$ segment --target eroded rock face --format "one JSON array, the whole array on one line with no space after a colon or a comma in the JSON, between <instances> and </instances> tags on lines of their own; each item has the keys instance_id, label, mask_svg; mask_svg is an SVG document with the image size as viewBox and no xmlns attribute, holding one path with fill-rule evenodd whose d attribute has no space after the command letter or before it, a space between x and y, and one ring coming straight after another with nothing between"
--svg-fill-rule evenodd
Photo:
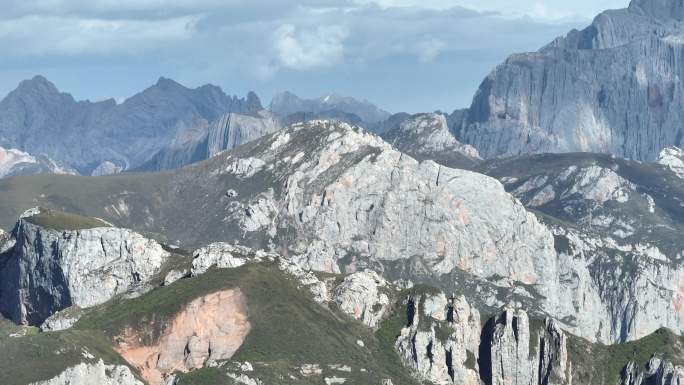
<instances>
[{"instance_id":1,"label":"eroded rock face","mask_svg":"<svg viewBox=\"0 0 684 385\"><path fill-rule=\"evenodd\" d=\"M547 320L541 325L536 327L531 325L526 312L510 308L505 309L482 326L479 312L468 304L464 297L450 298L439 291L410 297L405 301L408 321L396 343L396 347L402 361L419 379L439 384L484 384L488 385L523 384L529 385L572 384L571 371L567 353L567 338L555 321Z\"/></svg>"},{"instance_id":2,"label":"eroded rock face","mask_svg":"<svg viewBox=\"0 0 684 385\"><path fill-rule=\"evenodd\" d=\"M326 283L318 279L314 273L308 270L303 269L299 266L288 259L283 257L276 253L259 250L254 250L248 247L221 242L218 242L197 250L193 253L194 257L191 273L194 277L202 275L212 268L223 269L227 269L239 267L249 263L275 262L280 270L294 279L303 287L311 292L315 301L322 303L330 301L330 295L328 287Z\"/></svg>"},{"instance_id":3,"label":"eroded rock face","mask_svg":"<svg viewBox=\"0 0 684 385\"><path fill-rule=\"evenodd\" d=\"M475 96L462 129L462 140L476 147L485 158L536 153L563 152L583 152L610 153L630 159L654 160L665 146L682 146L681 122L684 118L682 110L682 77L684 69L679 61L671 59L682 54L684 29L681 22L681 2L677 0L641 0L632 2L627 9L606 11L596 17L591 25L582 31L573 30L565 37L557 39L537 52L512 55L483 81Z\"/></svg>"},{"instance_id":4,"label":"eroded rock face","mask_svg":"<svg viewBox=\"0 0 684 385\"><path fill-rule=\"evenodd\" d=\"M542 213L553 232L558 256L558 273L563 277L560 292L550 295L540 292L543 296L560 298L547 313L562 321L565 329L590 340L607 344L635 340L646 336L663 327L681 331L683 322L681 285L677 283L684 270L679 234L684 230L683 209L678 203L684 196L684 183L674 174L657 164L636 162L595 154L546 154L493 162L488 171L502 180L508 190L525 204ZM531 309L538 301L532 300L525 305Z\"/></svg>"},{"instance_id":5,"label":"eroded rock face","mask_svg":"<svg viewBox=\"0 0 684 385\"><path fill-rule=\"evenodd\" d=\"M635 385L658 384L666 384L675 385L684 383L684 367L672 364L670 361L664 359L658 355L654 355L649 361L644 369L637 363L632 362L624 369L619 385Z\"/></svg>"},{"instance_id":6,"label":"eroded rock face","mask_svg":"<svg viewBox=\"0 0 684 385\"><path fill-rule=\"evenodd\" d=\"M110 161L105 161L99 165L91 172L91 176L104 176L117 174L121 173L124 169L124 167L117 165Z\"/></svg>"},{"instance_id":7,"label":"eroded rock face","mask_svg":"<svg viewBox=\"0 0 684 385\"><path fill-rule=\"evenodd\" d=\"M282 129L281 125L269 111L263 110L259 111L253 111L249 114L232 113L224 114L214 121L207 125L198 126L193 130L181 133L171 144L153 156L142 168L146 170L163 170L174 169L210 158L223 151L230 149Z\"/></svg>"},{"instance_id":8,"label":"eroded rock face","mask_svg":"<svg viewBox=\"0 0 684 385\"><path fill-rule=\"evenodd\" d=\"M417 159L430 159L453 168L462 168L469 169L482 160L476 149L469 145L459 142L451 131L445 115L436 113L414 115L402 121L396 126L380 135L399 150Z\"/></svg>"},{"instance_id":9,"label":"eroded rock face","mask_svg":"<svg viewBox=\"0 0 684 385\"><path fill-rule=\"evenodd\" d=\"M376 327L388 310L390 303L390 297L384 291L389 292L389 284L375 272L371 271L364 271L355 273L347 276L341 284L334 289L333 296L334 300L342 311L361 321L366 325L370 327Z\"/></svg>"},{"instance_id":10,"label":"eroded rock face","mask_svg":"<svg viewBox=\"0 0 684 385\"><path fill-rule=\"evenodd\" d=\"M684 151L678 147L667 147L660 152L658 158L656 162L667 167L672 171L679 177L684 179Z\"/></svg>"},{"instance_id":11,"label":"eroded rock face","mask_svg":"<svg viewBox=\"0 0 684 385\"><path fill-rule=\"evenodd\" d=\"M275 161L273 173L287 175L285 189L276 206L282 208L278 215L272 215L276 228L289 227L297 231L297 239L288 245L295 261L308 268L321 271L340 272L339 260L349 254L384 261L404 259L419 254L432 271L442 273L458 268L480 275L502 274L527 283L539 283L549 276L544 270L545 265L535 263L536 259L553 259L553 240L544 227L517 202L508 195L497 181L472 172L447 168L430 161L420 163L394 149L376 136L344 124L316 122L295 127L288 134L294 138L298 131L310 138L308 144L315 147L316 159L299 158L296 146L282 145L261 157L269 166ZM353 271L356 267L353 262L343 268ZM475 265L475 255L484 259Z\"/></svg>"},{"instance_id":12,"label":"eroded rock face","mask_svg":"<svg viewBox=\"0 0 684 385\"><path fill-rule=\"evenodd\" d=\"M503 291L526 306L563 322L565 329L590 340L611 343L637 339L666 325L679 330L681 323L671 310L654 310L668 300L643 299L636 309L616 298L631 298L637 284L606 286L607 278L596 273L597 261L588 250L599 252L597 247L590 247L582 254L566 253L556 229L543 224L516 199L507 193L499 181L477 173L449 168L430 161L420 162L398 151L378 137L346 124L320 121L295 125L206 162L207 186L215 183L225 205L220 220L234 230L223 237L247 244L268 245L302 269L336 273L349 273L371 269L393 279L401 278L430 277L442 285L467 281L480 291L467 299L495 309L508 303L498 295ZM653 197L641 191L617 168L598 163L568 166L557 173L506 185L525 202L541 209L557 203L570 210L565 217L586 218L587 222L575 221L579 225L611 229L622 238L634 233L639 220L629 212L602 223L602 208L643 206L648 210L659 210ZM658 256L657 252L643 252L651 249L647 241L629 245L635 256ZM630 327L638 317L648 327L642 330ZM228 187L237 191L229 197L225 193ZM450 274L455 278L448 280L441 277Z\"/></svg>"},{"instance_id":13,"label":"eroded rock face","mask_svg":"<svg viewBox=\"0 0 684 385\"><path fill-rule=\"evenodd\" d=\"M76 171L68 167L62 166L55 161L43 155L35 156L19 150L0 147L0 178L47 173L54 174L64 174L77 175Z\"/></svg>"},{"instance_id":14,"label":"eroded rock face","mask_svg":"<svg viewBox=\"0 0 684 385\"><path fill-rule=\"evenodd\" d=\"M49 380L36 382L29 385L91 385L95 384L102 385L144 385L141 381L137 380L130 369L125 366L106 365L102 360L95 363L82 363L68 369L59 375Z\"/></svg>"},{"instance_id":15,"label":"eroded rock face","mask_svg":"<svg viewBox=\"0 0 684 385\"><path fill-rule=\"evenodd\" d=\"M141 346L138 331L130 329L121 337L116 350L131 364L138 368L148 383L155 385L162 385L167 375L176 371L185 372L203 367L208 362L230 359L241 345L250 331L251 325L248 319L246 298L238 288L214 293L194 300L171 320L159 341L154 346Z\"/></svg>"},{"instance_id":16,"label":"eroded rock face","mask_svg":"<svg viewBox=\"0 0 684 385\"><path fill-rule=\"evenodd\" d=\"M467 303L464 297L454 298L447 298L445 294L440 292L411 297L406 300L407 322L395 344L397 350L404 365L411 369L419 379L439 384L459 384L474 385L479 384L479 370L477 363L480 340L480 316L478 311Z\"/></svg>"},{"instance_id":17,"label":"eroded rock face","mask_svg":"<svg viewBox=\"0 0 684 385\"><path fill-rule=\"evenodd\" d=\"M44 321L40 326L41 331L61 331L69 329L77 323L84 311L76 307L72 307L58 312L53 314Z\"/></svg>"},{"instance_id":18,"label":"eroded rock face","mask_svg":"<svg viewBox=\"0 0 684 385\"><path fill-rule=\"evenodd\" d=\"M52 314L73 305L86 308L101 304L136 285L146 282L157 273L169 255L158 243L130 230L106 227L67 231L38 226L30 222L30 217L23 217L17 224L13 233L16 243L10 252L5 253L0 283L0 309L4 315L19 324L39 325Z\"/></svg>"},{"instance_id":19,"label":"eroded rock face","mask_svg":"<svg viewBox=\"0 0 684 385\"><path fill-rule=\"evenodd\" d=\"M549 384L571 384L567 351L566 337L554 321L548 320L537 330L531 326L526 312L520 310L506 309L498 316L492 319L484 328L482 344L484 344L485 354L489 354L489 363L484 359L485 367L481 367L482 372L491 375L491 383L495 385L502 385L511 383L536 385Z\"/></svg>"}]
</instances>

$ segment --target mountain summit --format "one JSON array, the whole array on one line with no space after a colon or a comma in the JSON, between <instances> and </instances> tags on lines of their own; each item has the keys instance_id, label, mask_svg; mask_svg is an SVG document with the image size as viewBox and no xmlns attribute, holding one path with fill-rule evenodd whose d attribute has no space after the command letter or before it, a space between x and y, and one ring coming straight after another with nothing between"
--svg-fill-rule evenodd
<instances>
[{"instance_id":1,"label":"mountain summit","mask_svg":"<svg viewBox=\"0 0 684 385\"><path fill-rule=\"evenodd\" d=\"M260 99L252 92L245 99L226 95L219 87L207 85L194 89L188 88L172 80L163 77L154 85L118 105L112 100L94 103L87 101L75 101L71 95L60 92L55 85L42 76L37 76L32 79L21 82L18 87L0 102L0 146L16 149L33 154L44 154L57 161L75 168L82 173L89 174L101 164L108 162L124 169L139 166L157 152L171 143L178 134L192 128L206 126L226 113L235 112L253 114L262 109Z\"/></svg>"}]
</instances>

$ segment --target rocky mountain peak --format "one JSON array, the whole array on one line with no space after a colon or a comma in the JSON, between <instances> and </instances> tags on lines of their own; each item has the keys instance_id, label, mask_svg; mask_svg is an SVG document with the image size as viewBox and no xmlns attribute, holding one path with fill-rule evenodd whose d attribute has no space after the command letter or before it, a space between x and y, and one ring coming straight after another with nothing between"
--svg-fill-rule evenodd
<instances>
[{"instance_id":1,"label":"rocky mountain peak","mask_svg":"<svg viewBox=\"0 0 684 385\"><path fill-rule=\"evenodd\" d=\"M42 75L37 75L31 79L22 81L16 89L9 94L5 100L10 101L19 99L32 101L38 103L49 101L50 103L61 102L74 102L73 98L70 94L61 93L55 85Z\"/></svg>"},{"instance_id":2,"label":"rocky mountain peak","mask_svg":"<svg viewBox=\"0 0 684 385\"><path fill-rule=\"evenodd\" d=\"M263 110L263 107L260 99L256 93L252 91L250 91L247 95L246 103L247 109L248 111L253 112L257 112Z\"/></svg>"},{"instance_id":3,"label":"rocky mountain peak","mask_svg":"<svg viewBox=\"0 0 684 385\"><path fill-rule=\"evenodd\" d=\"M365 99L359 99L331 94L325 95L315 99L307 99L301 98L290 92L285 91L277 94L274 96L270 105L270 110L274 113L282 117L298 113L306 113L317 114L334 111L339 113L352 114L358 116L364 123L378 123L390 117L389 113L379 108Z\"/></svg>"},{"instance_id":4,"label":"rocky mountain peak","mask_svg":"<svg viewBox=\"0 0 684 385\"><path fill-rule=\"evenodd\" d=\"M22 90L38 90L42 91L46 93L59 93L59 91L55 85L42 75L35 75L32 79L21 81L18 88Z\"/></svg>"},{"instance_id":5,"label":"rocky mountain peak","mask_svg":"<svg viewBox=\"0 0 684 385\"><path fill-rule=\"evenodd\" d=\"M156 84L157 87L164 88L185 88L184 86L172 79L161 76L158 80Z\"/></svg>"}]
</instances>

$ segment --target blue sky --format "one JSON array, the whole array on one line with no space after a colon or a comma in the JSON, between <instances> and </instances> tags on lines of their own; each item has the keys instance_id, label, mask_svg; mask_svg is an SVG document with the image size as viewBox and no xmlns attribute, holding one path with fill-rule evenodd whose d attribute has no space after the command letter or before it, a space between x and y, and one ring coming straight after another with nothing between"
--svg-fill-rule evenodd
<instances>
[{"instance_id":1,"label":"blue sky","mask_svg":"<svg viewBox=\"0 0 684 385\"><path fill-rule=\"evenodd\" d=\"M0 0L0 94L5 95L23 79L42 74L78 99L98 100L113 97L121 100L156 82L158 76L166 76L192 87L208 83L219 85L229 94L245 95L248 90L255 90L267 104L275 92L288 90L305 97L336 93L369 99L387 110L414 112L440 109L446 111L467 106L482 79L511 53L535 50L571 29L585 27L600 10L627 7L627 0L415 0Z\"/></svg>"}]
</instances>

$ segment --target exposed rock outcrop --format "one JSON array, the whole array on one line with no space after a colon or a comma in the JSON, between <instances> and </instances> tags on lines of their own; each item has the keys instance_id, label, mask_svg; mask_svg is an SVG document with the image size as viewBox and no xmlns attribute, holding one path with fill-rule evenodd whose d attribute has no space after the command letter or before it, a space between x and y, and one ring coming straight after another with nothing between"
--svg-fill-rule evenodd
<instances>
[{"instance_id":1,"label":"exposed rock outcrop","mask_svg":"<svg viewBox=\"0 0 684 385\"><path fill-rule=\"evenodd\" d=\"M429 113L415 115L403 121L393 128L383 133L382 137L401 151L417 159L430 159L453 168L471 168L481 160L477 150L473 147L459 142L449 128L446 115L441 114Z\"/></svg>"},{"instance_id":2,"label":"exposed rock outcrop","mask_svg":"<svg viewBox=\"0 0 684 385\"><path fill-rule=\"evenodd\" d=\"M138 331L130 329L121 336L116 350L131 364L138 368L146 380L153 385L163 385L166 376L177 371L183 372L204 367L207 362L230 359L241 345L249 332L251 327L247 314L246 298L238 288L214 293L194 300L189 304L169 322L161 338L156 344L149 346L141 345Z\"/></svg>"},{"instance_id":3,"label":"exposed rock outcrop","mask_svg":"<svg viewBox=\"0 0 684 385\"><path fill-rule=\"evenodd\" d=\"M16 243L10 252L5 253L1 262L0 297L0 311L16 323L39 325L52 314L73 305L85 308L100 304L138 284L144 283L157 273L169 255L158 243L130 230L108 227L101 221L101 227L63 230L33 223L34 218L41 213L34 210L19 220L13 232Z\"/></svg>"},{"instance_id":4,"label":"exposed rock outcrop","mask_svg":"<svg viewBox=\"0 0 684 385\"><path fill-rule=\"evenodd\" d=\"M125 170L124 168L109 161L105 161L99 165L91 172L91 176L104 176L118 174Z\"/></svg>"},{"instance_id":5,"label":"exposed rock outcrop","mask_svg":"<svg viewBox=\"0 0 684 385\"><path fill-rule=\"evenodd\" d=\"M266 252L262 250L254 250L247 247L225 243L215 243L197 250L193 254L194 258L192 263L191 276L196 277L202 275L212 268L225 269L240 267L248 263L258 263L267 262L276 263L279 270L293 278L303 287L309 290L317 302L322 303L330 301L330 295L328 287L326 283L318 279L314 273L308 270L303 269L288 259L272 252Z\"/></svg>"},{"instance_id":6,"label":"exposed rock outcrop","mask_svg":"<svg viewBox=\"0 0 684 385\"><path fill-rule=\"evenodd\" d=\"M396 348L403 363L412 370L419 379L439 384L455 384L476 385L480 383L479 369L477 365L481 332L480 315L477 309L471 307L463 297L448 299L444 293L436 292L409 297L406 301L406 316L407 322L396 342Z\"/></svg>"},{"instance_id":7,"label":"exposed rock outcrop","mask_svg":"<svg viewBox=\"0 0 684 385\"><path fill-rule=\"evenodd\" d=\"M122 365L107 365L101 360L95 363L81 363L73 367L69 368L59 375L51 379L43 381L35 382L29 385L91 385L95 384L102 385L144 385L141 381L137 380L129 368Z\"/></svg>"},{"instance_id":8,"label":"exposed rock outcrop","mask_svg":"<svg viewBox=\"0 0 684 385\"><path fill-rule=\"evenodd\" d=\"M658 165L624 160L605 155L575 154L559 155L541 155L491 162L487 171L504 181L508 190L524 203L543 214L546 222L551 224L559 257L559 273L563 278L562 289L573 301L566 303L565 313L572 316L572 320L557 316L569 330L588 339L608 343L639 339L663 327L681 331L684 315L681 304L682 291L678 282L684 271L681 261L681 246L677 240L684 229L683 209L677 202L684 198L684 183L672 173ZM594 336L587 334L582 330L595 330Z\"/></svg>"},{"instance_id":9,"label":"exposed rock outcrop","mask_svg":"<svg viewBox=\"0 0 684 385\"><path fill-rule=\"evenodd\" d=\"M405 301L408 323L395 344L403 363L413 370L419 379L439 384L477 384L496 385L515 384L538 385L572 383L570 364L568 359L566 337L555 321L549 320L538 326L531 325L526 312L508 308L481 326L479 312L468 304L464 297L447 298L441 291L411 296Z\"/></svg>"},{"instance_id":10,"label":"exposed rock outcrop","mask_svg":"<svg viewBox=\"0 0 684 385\"><path fill-rule=\"evenodd\" d=\"M484 339L480 342L485 350L486 357L480 357L480 368L485 377L484 382L488 383L486 376L491 376L491 384L502 385L511 383L535 385L554 384L572 384L567 353L566 336L553 320L548 320L537 330L532 326L526 312L518 310L506 309L501 314L489 321L483 331Z\"/></svg>"},{"instance_id":11,"label":"exposed rock outcrop","mask_svg":"<svg viewBox=\"0 0 684 385\"><path fill-rule=\"evenodd\" d=\"M669 146L681 146L683 138L680 123L684 120L681 78L684 74L684 68L678 58L684 51L684 29L681 18L681 2L677 0L633 0L627 9L606 11L597 16L589 27L581 31L573 30L566 37L560 38L537 52L512 55L484 80L474 98L461 130L460 139L476 147L484 158L548 152L582 152L611 153L628 159L655 160L662 149Z\"/></svg>"},{"instance_id":12,"label":"exposed rock outcrop","mask_svg":"<svg viewBox=\"0 0 684 385\"><path fill-rule=\"evenodd\" d=\"M223 151L228 150L281 129L281 124L270 112L263 110L249 115L230 113L223 115L207 126L200 126L193 130L181 133L171 144L152 157L153 158L141 167L145 170L165 170L179 168L189 164L210 158Z\"/></svg>"},{"instance_id":13,"label":"exposed rock outcrop","mask_svg":"<svg viewBox=\"0 0 684 385\"><path fill-rule=\"evenodd\" d=\"M197 199L210 205L213 215L202 215L202 210L183 211L183 220L194 224L170 236L193 241L216 239L275 250L302 269L334 273L375 270L392 279L421 277L452 292L473 292L465 286L484 290L469 295L468 301L495 308L505 305L508 297L561 321L572 332L593 341L611 343L639 338L664 326L679 329L682 322L650 306L635 310L648 327L637 331L632 316L625 318L605 282L611 282L600 275L591 252L569 258L559 254L562 239L506 191L498 181L477 173L449 168L430 161L420 162L398 151L375 135L342 123L319 121L294 126L245 145L181 172L174 182L175 195L169 201ZM596 211L622 205L625 226L607 225L627 234L638 220L626 208L657 205L618 169L601 164L584 164L577 168L564 167L565 181L547 176L525 187L538 204L560 202L574 211L567 214L586 217L590 224L599 219ZM613 288L623 297L629 297L630 285ZM177 228L177 224L169 222L167 229ZM652 240L632 243L648 245ZM528 196L519 195L527 204ZM652 226L659 231L668 227ZM633 257L625 256L625 264Z\"/></svg>"},{"instance_id":14,"label":"exposed rock outcrop","mask_svg":"<svg viewBox=\"0 0 684 385\"><path fill-rule=\"evenodd\" d=\"M670 361L664 359L658 355L654 355L649 361L643 369L638 363L631 362L623 371L619 385L643 385L652 384L675 385L684 383L684 367L672 364Z\"/></svg>"},{"instance_id":15,"label":"exposed rock outcrop","mask_svg":"<svg viewBox=\"0 0 684 385\"><path fill-rule=\"evenodd\" d=\"M334 289L333 298L341 310L346 313L361 321L369 327L376 327L385 315L390 305L389 284L381 277L376 273L372 271L365 271L351 274L345 278L343 282Z\"/></svg>"},{"instance_id":16,"label":"exposed rock outcrop","mask_svg":"<svg viewBox=\"0 0 684 385\"><path fill-rule=\"evenodd\" d=\"M40 326L41 331L61 331L69 329L77 323L83 312L83 311L77 307L74 306L55 313L46 319Z\"/></svg>"},{"instance_id":17,"label":"exposed rock outcrop","mask_svg":"<svg viewBox=\"0 0 684 385\"><path fill-rule=\"evenodd\" d=\"M78 173L74 170L63 166L44 155L35 156L15 149L7 149L0 146L0 178L28 175L41 174L45 173L52 174L69 174L74 175Z\"/></svg>"},{"instance_id":18,"label":"exposed rock outcrop","mask_svg":"<svg viewBox=\"0 0 684 385\"><path fill-rule=\"evenodd\" d=\"M684 150L677 147L667 147L661 151L656 162L667 167L678 176L684 179Z\"/></svg>"}]
</instances>

